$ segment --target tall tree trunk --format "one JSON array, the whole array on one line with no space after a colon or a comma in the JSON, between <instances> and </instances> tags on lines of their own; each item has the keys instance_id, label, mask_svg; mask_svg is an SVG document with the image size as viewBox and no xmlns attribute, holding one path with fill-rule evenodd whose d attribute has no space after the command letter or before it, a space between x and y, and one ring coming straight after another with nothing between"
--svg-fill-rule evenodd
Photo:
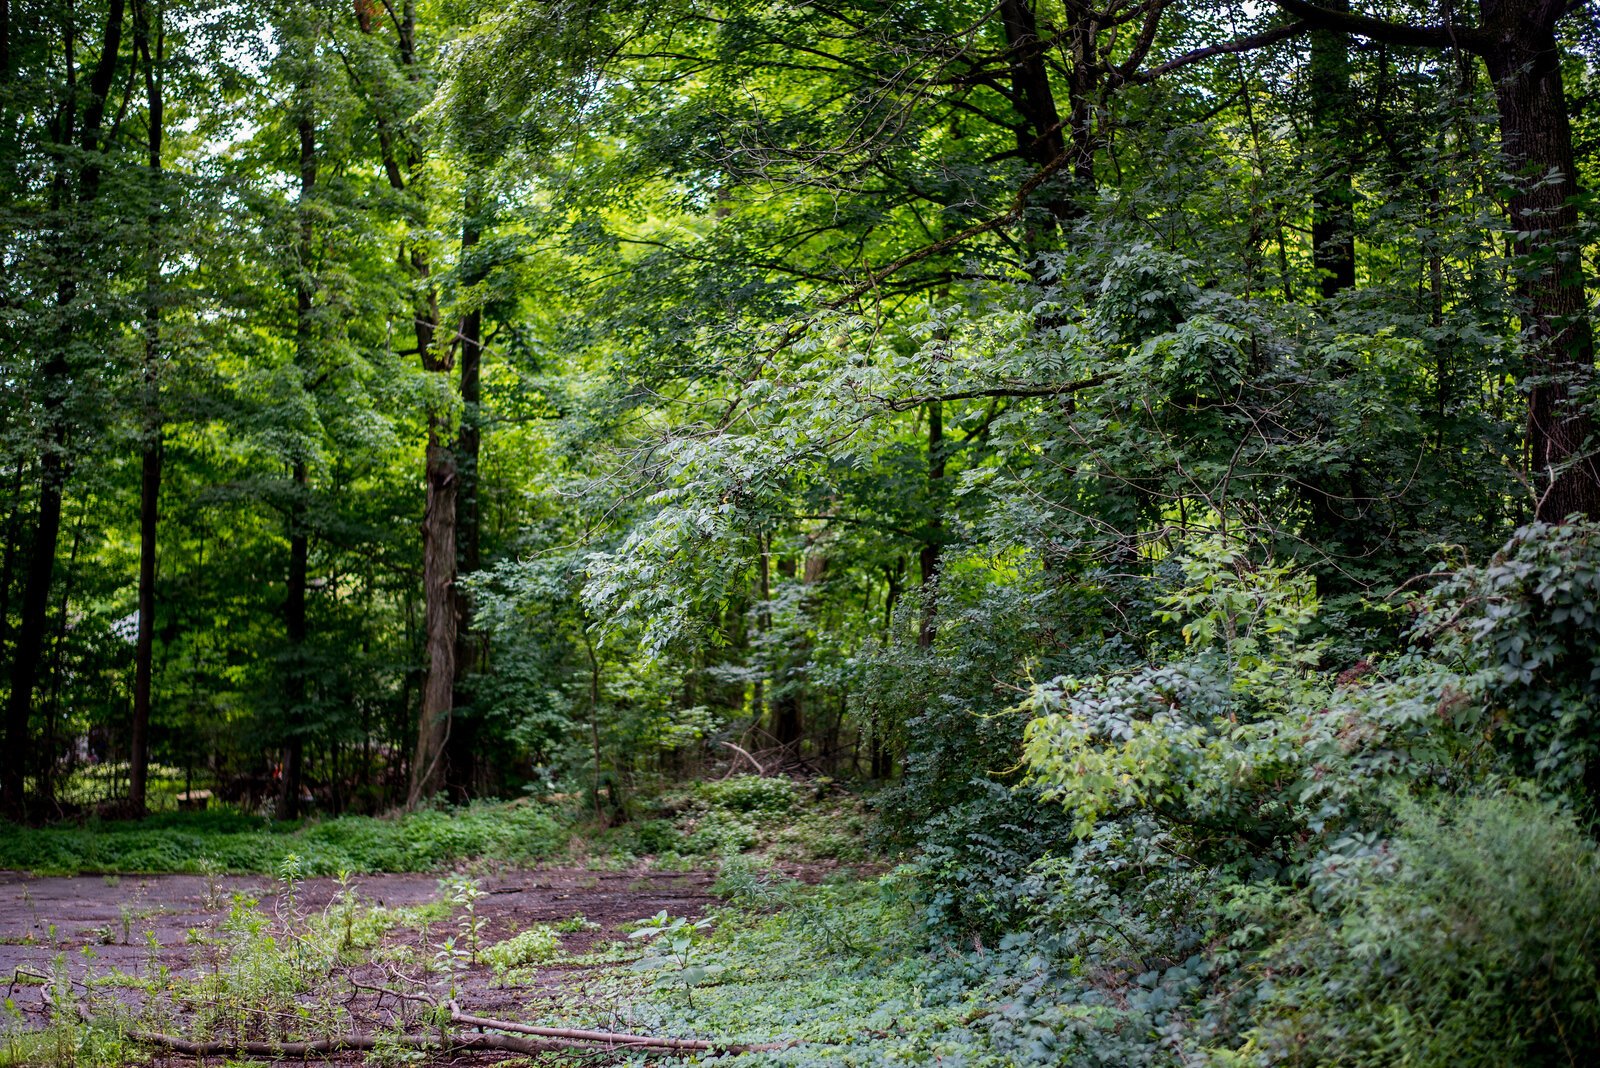
<instances>
[{"instance_id":1,"label":"tall tree trunk","mask_svg":"<svg viewBox=\"0 0 1600 1068\"><path fill-rule=\"evenodd\" d=\"M151 702L159 497L163 462L159 372L160 350L160 304L156 293L160 284L159 241L156 232L160 215L164 108L160 64L164 57L164 35L153 25L147 0L136 0L134 10L136 45L144 64L147 100L148 160L152 182L152 205L147 221L148 231L144 349L145 426L141 468L140 515L140 557L138 587L138 627L135 652L135 681L130 746L129 808L136 816L145 813Z\"/></svg>"},{"instance_id":2,"label":"tall tree trunk","mask_svg":"<svg viewBox=\"0 0 1600 1068\"><path fill-rule=\"evenodd\" d=\"M801 684L801 672L805 654L803 649L791 644L773 659L780 665L780 677L776 679L770 699L772 736L781 744L797 743L802 733ZM794 558L786 555L779 558L777 569L782 578L794 580L799 572Z\"/></svg>"},{"instance_id":3,"label":"tall tree trunk","mask_svg":"<svg viewBox=\"0 0 1600 1068\"><path fill-rule=\"evenodd\" d=\"M1050 163L1066 151L1066 141L1044 57L1044 45L1039 37L1035 15L1031 0L1001 0L998 10L1008 47L1011 104L1021 120L1016 134L1018 154L1039 168Z\"/></svg>"},{"instance_id":4,"label":"tall tree trunk","mask_svg":"<svg viewBox=\"0 0 1600 1068\"><path fill-rule=\"evenodd\" d=\"M478 472L481 448L481 388L482 312L475 306L462 316L459 326L459 389L462 408L456 442L456 499L457 578L477 572L481 564L479 490ZM470 676L480 665L481 638L472 631L471 603L457 584L453 589L457 626L452 704L458 710L472 703ZM476 718L455 717L447 753L451 785L470 793L475 775L477 743ZM481 237L482 196L474 185L463 199L463 223L460 243L463 285L473 286L483 281L484 273L471 257Z\"/></svg>"},{"instance_id":5,"label":"tall tree trunk","mask_svg":"<svg viewBox=\"0 0 1600 1068\"><path fill-rule=\"evenodd\" d=\"M30 726L33 696L47 628L50 589L52 582L60 525L63 486L66 478L64 421L58 420L40 464L41 474L38 511L29 553L17 639L13 654L12 688L7 705L4 753L0 760L0 796L8 813L20 816L24 807L24 781L31 747Z\"/></svg>"},{"instance_id":6,"label":"tall tree trunk","mask_svg":"<svg viewBox=\"0 0 1600 1068\"><path fill-rule=\"evenodd\" d=\"M19 533L18 528L22 510L21 503L26 463L22 456L17 456L14 475L9 491L9 508L4 526L4 544L3 553L0 557L0 659L4 659L10 639L10 623L11 597Z\"/></svg>"},{"instance_id":7,"label":"tall tree trunk","mask_svg":"<svg viewBox=\"0 0 1600 1068\"><path fill-rule=\"evenodd\" d=\"M1537 517L1556 522L1573 513L1600 520L1600 466L1594 455L1594 424L1579 402L1594 375L1594 336L1588 315L1575 200L1579 191L1555 25L1573 6L1560 0L1480 0L1477 27L1403 25L1351 14L1311 0L1273 0L1279 7L1321 29L1342 31L1398 45L1467 50L1483 59L1495 89L1502 149L1516 175L1507 210L1519 263L1518 286L1527 357L1522 383L1527 392L1527 466L1537 494Z\"/></svg>"},{"instance_id":8,"label":"tall tree trunk","mask_svg":"<svg viewBox=\"0 0 1600 1068\"><path fill-rule=\"evenodd\" d=\"M426 504L422 527L424 550L424 626L427 666L407 806L413 809L437 792L443 777L445 749L450 731L454 681L456 624L453 590L456 561L455 524L455 455L447 440L450 427L448 409L438 402L430 414L426 466Z\"/></svg>"},{"instance_id":9,"label":"tall tree trunk","mask_svg":"<svg viewBox=\"0 0 1600 1068\"><path fill-rule=\"evenodd\" d=\"M289 526L290 553L284 615L289 662L285 682L285 716L279 813L282 819L295 819L300 814L306 709L309 694L305 655L307 632L306 602L309 560L309 472L306 457L297 455L293 460ZM318 176L315 122L307 104L297 124L299 145L300 201L296 289L296 360L303 373L309 368L312 354L315 281L312 270L314 223L308 202L314 194Z\"/></svg>"},{"instance_id":10,"label":"tall tree trunk","mask_svg":"<svg viewBox=\"0 0 1600 1068\"><path fill-rule=\"evenodd\" d=\"M1047 167L1068 151L1067 133L1060 117L1032 0L1001 0L997 9L1007 45L1011 104L1020 121L1016 124L1017 154L1036 168ZM1090 136L1087 101L1074 98L1070 125L1074 141L1072 175L1082 181L1085 168L1092 170L1092 154L1083 150ZM1043 203L1053 219L1067 218L1074 210L1058 182L1050 182L1043 191ZM1038 235L1031 226L1029 245L1035 244ZM1075 32L1083 26L1074 24Z\"/></svg>"},{"instance_id":11,"label":"tall tree trunk","mask_svg":"<svg viewBox=\"0 0 1600 1068\"><path fill-rule=\"evenodd\" d=\"M1524 332L1529 344L1527 439L1530 471L1538 491L1537 517L1557 523L1572 513L1600 519L1600 465L1595 460L1594 423L1583 409L1581 398L1594 373L1594 341L1587 305L1578 228L1576 168L1562 79L1559 48L1552 28L1525 17L1524 3L1484 0L1485 25L1494 39L1483 55L1495 88L1503 149L1518 175L1508 207L1520 266L1519 284Z\"/></svg>"},{"instance_id":12,"label":"tall tree trunk","mask_svg":"<svg viewBox=\"0 0 1600 1068\"><path fill-rule=\"evenodd\" d=\"M766 670L770 672L773 662L771 654L769 638L771 627L771 588L770 533L757 534L757 586L758 606L756 614L756 626L757 642ZM758 674L753 685L752 702L752 721L757 724L765 721L767 714L767 687L763 676Z\"/></svg>"},{"instance_id":13,"label":"tall tree trunk","mask_svg":"<svg viewBox=\"0 0 1600 1068\"><path fill-rule=\"evenodd\" d=\"M51 643L48 696L44 703L45 713L42 759L38 762L37 801L41 808L54 806L54 775L56 768L56 726L60 719L61 691L66 674L64 662L69 633L70 607L88 508L86 501L76 521L61 585L61 593L57 608L55 633Z\"/></svg>"},{"instance_id":14,"label":"tall tree trunk","mask_svg":"<svg viewBox=\"0 0 1600 1068\"><path fill-rule=\"evenodd\" d=\"M63 491L69 474L67 401L72 389L68 352L74 340L71 308L78 301L79 289L74 272L85 251L66 248L65 234L60 234L58 251L64 274L57 288L56 307L60 320L55 344L38 377L44 447L41 454L37 517L30 551L6 714L4 755L0 757L0 805L13 814L21 814L24 807L24 783L30 746L30 719L44 640L59 537ZM55 132L56 143L66 144L76 140L86 162L77 167L72 181L67 160L58 158L52 205L60 212L94 201L101 177L99 157L107 99L118 67L125 11L124 0L110 0L98 57L87 86L81 125L76 120L76 99L70 95L57 120ZM63 41L69 78L76 74L71 26Z\"/></svg>"},{"instance_id":15,"label":"tall tree trunk","mask_svg":"<svg viewBox=\"0 0 1600 1068\"><path fill-rule=\"evenodd\" d=\"M450 762L447 750L451 736L457 679L458 605L456 583L458 560L457 533L458 474L448 390L455 345L438 345L439 306L427 251L418 243L401 256L418 288L413 307L414 336L422 369L437 381L428 401L424 515L421 526L423 557L425 674L406 804L413 809L438 792L449 778ZM385 102L377 101L379 142L387 181L397 193L408 193L406 169L421 165L421 150L385 113ZM416 8L414 0L405 0L398 14L390 7L398 33L398 61L409 82L419 79L416 50ZM356 10L362 31L371 33L371 24ZM459 758L470 766L470 751Z\"/></svg>"},{"instance_id":16,"label":"tall tree trunk","mask_svg":"<svg viewBox=\"0 0 1600 1068\"><path fill-rule=\"evenodd\" d=\"M453 427L447 385L452 367L452 348L435 344L439 317L436 291L428 284L429 264L420 250L414 250L411 259L415 276L427 286L414 311L415 339L423 367L439 383L431 392L427 417L428 431L425 465L425 508L421 529L423 544L424 636L427 664L407 804L412 809L437 792L446 779L446 747L452 730L456 673L457 609L455 582L457 565L456 518L457 473L456 455L450 439Z\"/></svg>"},{"instance_id":17,"label":"tall tree trunk","mask_svg":"<svg viewBox=\"0 0 1600 1068\"><path fill-rule=\"evenodd\" d=\"M943 538L943 482L946 466L944 454L942 404L935 400L927 405L928 426L927 447L929 516L926 536L919 555L922 604L922 617L918 640L919 648L931 648L937 636L937 585Z\"/></svg>"},{"instance_id":18,"label":"tall tree trunk","mask_svg":"<svg viewBox=\"0 0 1600 1068\"><path fill-rule=\"evenodd\" d=\"M1323 162L1313 196L1313 262L1324 299L1355 285L1354 192L1353 169L1354 156L1351 85L1348 34L1337 30L1319 30L1312 32L1309 87L1312 130L1315 136L1314 150ZM1348 0L1326 0L1330 10L1348 11Z\"/></svg>"},{"instance_id":19,"label":"tall tree trunk","mask_svg":"<svg viewBox=\"0 0 1600 1068\"><path fill-rule=\"evenodd\" d=\"M290 648L285 685L285 715L279 808L278 815L283 819L296 819L300 813L302 786L305 722L309 692L305 655L305 645L308 631L306 610L309 555L307 500L310 491L307 464L298 459L292 467L292 492L294 496L290 506L289 531L290 552L284 613L286 639Z\"/></svg>"}]
</instances>

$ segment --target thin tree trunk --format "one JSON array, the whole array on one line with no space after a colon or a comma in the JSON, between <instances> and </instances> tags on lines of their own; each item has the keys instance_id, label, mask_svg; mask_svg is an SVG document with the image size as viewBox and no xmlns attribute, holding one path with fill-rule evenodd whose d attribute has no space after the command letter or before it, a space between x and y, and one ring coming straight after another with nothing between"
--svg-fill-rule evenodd
<instances>
[{"instance_id":1,"label":"thin tree trunk","mask_svg":"<svg viewBox=\"0 0 1600 1068\"><path fill-rule=\"evenodd\" d=\"M943 442L942 403L935 401L927 405L928 425L927 448L929 518L927 524L927 535L919 555L922 604L922 618L918 640L919 648L932 648L937 634L937 583L943 542L943 482L946 467Z\"/></svg>"},{"instance_id":2,"label":"thin tree trunk","mask_svg":"<svg viewBox=\"0 0 1600 1068\"><path fill-rule=\"evenodd\" d=\"M148 147L153 199L147 223L150 232L147 249L144 354L145 421L140 494L140 552L134 698L131 731L129 808L136 816L145 813L151 702L159 497L162 472L162 419L159 394L160 306L156 295L160 280L157 228L159 215L164 107L159 65L164 57L164 36L152 26L150 10L145 0L135 0L134 19L137 48L144 61L147 98Z\"/></svg>"},{"instance_id":3,"label":"thin tree trunk","mask_svg":"<svg viewBox=\"0 0 1600 1068\"><path fill-rule=\"evenodd\" d=\"M59 719L61 690L65 673L63 663L68 635L69 612L88 507L86 501L74 526L69 554L61 585L61 594L57 610L57 621L50 654L49 693L45 705L46 710L42 757L38 765L37 799L41 806L51 806L54 801L54 775L56 759L56 725Z\"/></svg>"},{"instance_id":4,"label":"thin tree trunk","mask_svg":"<svg viewBox=\"0 0 1600 1068\"><path fill-rule=\"evenodd\" d=\"M476 306L462 316L459 326L459 387L462 409L456 442L456 499L457 578L476 572L481 565L478 472L481 447L481 385L482 313ZM453 587L457 626L452 703L457 710L471 705L469 676L480 664L481 638L471 631L472 617L470 601L458 585ZM447 756L452 785L470 793L477 763L475 718L455 717ZM463 260L462 282L469 287L483 281L484 273L471 259L481 235L482 198L475 186L464 197L460 247Z\"/></svg>"},{"instance_id":5,"label":"thin tree trunk","mask_svg":"<svg viewBox=\"0 0 1600 1068\"><path fill-rule=\"evenodd\" d=\"M309 693L305 657L307 630L306 600L309 559L308 507L310 494L308 464L302 455L293 458L289 529L290 554L284 615L289 658L285 689L285 724L279 816L284 819L296 819L300 811L306 706ZM318 175L315 123L308 104L297 125L299 143L300 205L298 264L296 279L296 359L303 372L311 363L315 282L312 273L314 223L307 202L314 193Z\"/></svg>"},{"instance_id":6,"label":"thin tree trunk","mask_svg":"<svg viewBox=\"0 0 1600 1068\"><path fill-rule=\"evenodd\" d=\"M784 678L778 681L771 700L771 727L774 738L781 744L787 745L798 742L802 732L802 715L800 687L800 675L806 652L803 643L796 643L796 647L786 649L782 658ZM779 575L793 580L798 574L794 558L780 557L778 567Z\"/></svg>"},{"instance_id":7,"label":"thin tree trunk","mask_svg":"<svg viewBox=\"0 0 1600 1068\"><path fill-rule=\"evenodd\" d=\"M757 635L762 657L767 660L766 668L770 671L771 664L769 638L771 628L770 545L770 534L757 534L758 564L758 585L759 605L756 616ZM759 724L765 720L767 713L766 687L763 678L758 675L753 686L752 709L753 721Z\"/></svg>"},{"instance_id":8,"label":"thin tree trunk","mask_svg":"<svg viewBox=\"0 0 1600 1068\"><path fill-rule=\"evenodd\" d=\"M10 640L10 621L11 599L16 553L18 546L18 525L22 509L20 505L24 482L25 464L23 457L17 456L15 474L9 493L10 508L5 521L3 558L0 558L0 660L6 656L5 652Z\"/></svg>"},{"instance_id":9,"label":"thin tree trunk","mask_svg":"<svg viewBox=\"0 0 1600 1068\"><path fill-rule=\"evenodd\" d=\"M84 250L68 250L62 234L58 251L65 273L57 289L56 309L61 319L55 346L40 372L39 389L44 446L40 460L39 501L24 590L18 641L14 652L12 684L6 708L4 754L0 758L0 805L13 814L23 813L24 783L30 747L30 723L34 691L37 685L60 531L62 497L70 469L67 456L68 434L66 404L71 388L67 353L73 341L70 309L80 294L73 271ZM118 64L125 11L124 0L110 0L99 55L87 88L82 123L74 139L77 103L72 90L56 124L56 143L67 144L75 140L89 162L77 168L75 190L66 161L58 158L52 201L57 212L93 202L99 188L100 168L95 160L99 152L107 100ZM69 24L63 42L69 81L75 73L73 35Z\"/></svg>"}]
</instances>

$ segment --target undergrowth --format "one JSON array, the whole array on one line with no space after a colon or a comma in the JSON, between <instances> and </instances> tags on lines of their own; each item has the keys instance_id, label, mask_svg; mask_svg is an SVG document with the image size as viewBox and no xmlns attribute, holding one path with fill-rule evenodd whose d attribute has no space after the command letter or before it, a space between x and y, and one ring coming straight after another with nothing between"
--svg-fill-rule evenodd
<instances>
[{"instance_id":1,"label":"undergrowth","mask_svg":"<svg viewBox=\"0 0 1600 1068\"><path fill-rule=\"evenodd\" d=\"M292 854L307 875L329 875L339 872L406 872L435 870L460 860L479 859L526 865L553 856L567 840L558 812L529 802L474 804L454 809L430 810L387 818L351 816L297 823L279 823L226 811L156 815L140 822L96 821L80 826L22 827L4 824L0 839L0 868L46 874L124 873L140 874L221 872L270 875Z\"/></svg>"},{"instance_id":2,"label":"undergrowth","mask_svg":"<svg viewBox=\"0 0 1600 1068\"><path fill-rule=\"evenodd\" d=\"M274 821L227 810L155 814L141 821L92 820L83 824L24 827L0 822L0 870L19 870L41 875L202 873L273 874L291 853L307 875L431 871L468 860L522 867L544 861L573 862L608 868L628 868L644 862L666 870L712 866L729 855L752 851L775 861L865 861L866 817L858 798L824 781L802 785L785 778L738 777L677 787L644 801L639 819L598 829L573 809L524 801L491 802L384 817L349 816L293 822Z\"/></svg>"}]
</instances>

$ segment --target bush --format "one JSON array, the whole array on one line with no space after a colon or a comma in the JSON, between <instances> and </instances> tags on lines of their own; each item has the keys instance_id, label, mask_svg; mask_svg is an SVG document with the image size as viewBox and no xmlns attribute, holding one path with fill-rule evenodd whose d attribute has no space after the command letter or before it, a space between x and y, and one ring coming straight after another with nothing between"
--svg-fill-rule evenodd
<instances>
[{"instance_id":1,"label":"bush","mask_svg":"<svg viewBox=\"0 0 1600 1068\"><path fill-rule=\"evenodd\" d=\"M1407 810L1391 853L1378 852L1348 875L1323 912L1308 914L1267 959L1263 973L1292 977L1267 991L1263 1019L1233 1062L1332 1066L1447 1065L1457 1068L1578 1064L1600 1048L1600 850L1567 812L1525 796L1502 794L1464 802L1453 812L1415 806Z\"/></svg>"},{"instance_id":2,"label":"bush","mask_svg":"<svg viewBox=\"0 0 1600 1068\"><path fill-rule=\"evenodd\" d=\"M1535 776L1559 790L1587 793L1590 804L1600 803L1600 524L1555 525L1535 523L1518 530L1485 566L1461 568L1427 600L1421 630L1438 638L1438 651L1464 673L1460 691L1483 708L1485 729L1498 735L1516 773Z\"/></svg>"},{"instance_id":3,"label":"bush","mask_svg":"<svg viewBox=\"0 0 1600 1068\"><path fill-rule=\"evenodd\" d=\"M489 947L483 956L497 974L525 965L546 962L557 956L561 950L560 938L550 926L539 925Z\"/></svg>"},{"instance_id":4,"label":"bush","mask_svg":"<svg viewBox=\"0 0 1600 1068\"><path fill-rule=\"evenodd\" d=\"M658 855L680 851L684 848L684 836L669 821L656 819L641 821L630 825L624 837L623 848L634 855Z\"/></svg>"},{"instance_id":5,"label":"bush","mask_svg":"<svg viewBox=\"0 0 1600 1068\"><path fill-rule=\"evenodd\" d=\"M709 805L738 813L778 813L790 811L796 801L796 788L791 780L784 778L743 775L719 781L710 781L697 784L696 795Z\"/></svg>"}]
</instances>

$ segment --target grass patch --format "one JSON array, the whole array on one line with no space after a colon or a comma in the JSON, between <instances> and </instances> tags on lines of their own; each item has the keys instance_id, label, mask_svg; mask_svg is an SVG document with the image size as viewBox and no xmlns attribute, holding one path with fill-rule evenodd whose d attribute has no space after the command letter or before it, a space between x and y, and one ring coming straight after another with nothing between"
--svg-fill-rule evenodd
<instances>
[{"instance_id":1,"label":"grass patch","mask_svg":"<svg viewBox=\"0 0 1600 1068\"><path fill-rule=\"evenodd\" d=\"M159 814L138 822L94 821L83 826L31 828L0 824L0 868L47 874L125 873L142 874L221 872L240 874L275 874L288 854L298 856L302 873L327 876L342 871L359 873L432 871L464 859L483 859L511 864L529 864L557 854L565 843L565 831L554 810L527 802L485 803L384 818L356 816L297 823L273 823L227 811Z\"/></svg>"}]
</instances>

